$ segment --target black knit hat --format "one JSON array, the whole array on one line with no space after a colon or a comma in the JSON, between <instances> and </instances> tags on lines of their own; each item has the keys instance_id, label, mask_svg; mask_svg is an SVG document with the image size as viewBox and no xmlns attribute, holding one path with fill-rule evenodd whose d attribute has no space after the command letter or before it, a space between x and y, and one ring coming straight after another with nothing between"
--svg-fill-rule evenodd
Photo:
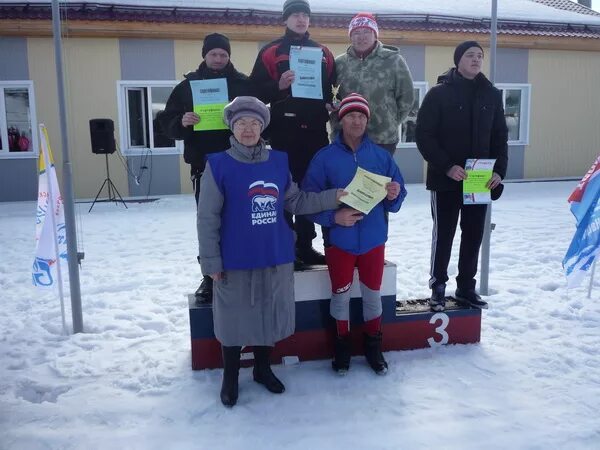
<instances>
[{"instance_id":1,"label":"black knit hat","mask_svg":"<svg viewBox=\"0 0 600 450\"><path fill-rule=\"evenodd\" d=\"M466 51L470 48L474 47L478 47L483 53L483 49L479 43L475 41L465 41L457 46L454 52L454 63L458 68L458 64L460 60Z\"/></svg>"},{"instance_id":2,"label":"black knit hat","mask_svg":"<svg viewBox=\"0 0 600 450\"><path fill-rule=\"evenodd\" d=\"M287 0L284 2L282 15L284 22L291 14L299 12L303 12L309 15L311 14L310 5L307 0Z\"/></svg>"},{"instance_id":3,"label":"black knit hat","mask_svg":"<svg viewBox=\"0 0 600 450\"><path fill-rule=\"evenodd\" d=\"M206 36L203 43L202 54L203 59L208 52L216 48L225 50L231 56L231 48L229 39L224 35L218 33L214 33Z\"/></svg>"}]
</instances>

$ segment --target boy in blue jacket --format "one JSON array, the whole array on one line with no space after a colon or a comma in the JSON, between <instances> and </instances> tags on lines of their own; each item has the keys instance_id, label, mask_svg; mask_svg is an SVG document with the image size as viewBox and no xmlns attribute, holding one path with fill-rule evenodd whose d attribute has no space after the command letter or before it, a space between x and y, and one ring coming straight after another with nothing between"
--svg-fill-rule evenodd
<instances>
[{"instance_id":1,"label":"boy in blue jacket","mask_svg":"<svg viewBox=\"0 0 600 450\"><path fill-rule=\"evenodd\" d=\"M387 196L366 215L350 207L345 207L307 216L322 226L325 243L325 254L332 286L330 313L336 321L337 334L332 368L338 373L345 374L349 369L351 350L350 345L349 312L350 288L352 283L354 268L358 268L363 307L365 354L367 361L375 372L381 375L387 373L387 364L381 352L382 341L381 324L382 306L380 293L384 264L384 252L388 229L387 212L398 212L406 194L403 178L389 152L373 143L365 133L370 114L368 102L363 96L352 92L340 102L338 114L342 129L333 143L320 150L311 162L301 188L308 192L318 192L333 188L345 188L353 178L358 167L376 174L390 177L392 181L386 185Z\"/></svg>"}]
</instances>

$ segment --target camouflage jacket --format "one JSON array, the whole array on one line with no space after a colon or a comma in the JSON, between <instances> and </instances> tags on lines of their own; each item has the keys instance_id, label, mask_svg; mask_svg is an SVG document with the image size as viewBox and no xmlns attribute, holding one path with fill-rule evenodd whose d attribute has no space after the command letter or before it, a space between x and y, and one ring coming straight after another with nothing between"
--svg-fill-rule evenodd
<instances>
[{"instance_id":1,"label":"camouflage jacket","mask_svg":"<svg viewBox=\"0 0 600 450\"><path fill-rule=\"evenodd\" d=\"M406 118L413 105L414 94L412 76L404 59L400 54L398 48L385 45L378 41L374 50L364 60L357 56L353 48L349 47L345 53L336 57L336 70L339 87L338 95L340 99L353 92L359 93L367 98L371 114L367 130L369 137L378 144L390 144L399 142L399 126ZM332 136L336 135L340 128L337 113L331 115Z\"/></svg>"}]
</instances>

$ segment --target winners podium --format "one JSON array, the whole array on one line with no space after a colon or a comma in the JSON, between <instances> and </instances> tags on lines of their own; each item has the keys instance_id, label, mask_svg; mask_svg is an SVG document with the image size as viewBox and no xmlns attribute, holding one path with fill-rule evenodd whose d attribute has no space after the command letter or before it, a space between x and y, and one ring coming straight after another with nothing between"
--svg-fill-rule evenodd
<instances>
[{"instance_id":1,"label":"winners podium","mask_svg":"<svg viewBox=\"0 0 600 450\"><path fill-rule=\"evenodd\" d=\"M481 310L468 308L455 304L452 298L447 299L446 311L435 313L430 311L426 299L398 302L396 296L396 265L386 262L381 290L383 309L382 323L383 341L383 351L392 351L416 349L448 344L463 344L480 342ZM335 335L335 324L329 313L331 289L326 266L316 266L310 270L295 272L296 329L293 335L277 343L272 354L272 363L277 364L286 356L295 357L302 361L332 358ZM211 304L196 305L194 294L188 296L191 336L192 366L194 370L222 367L221 346L214 336ZM361 295L356 270L351 291L350 316L354 355L363 355L362 314ZM242 351L242 362L251 360L253 356L251 347L244 347Z\"/></svg>"}]
</instances>

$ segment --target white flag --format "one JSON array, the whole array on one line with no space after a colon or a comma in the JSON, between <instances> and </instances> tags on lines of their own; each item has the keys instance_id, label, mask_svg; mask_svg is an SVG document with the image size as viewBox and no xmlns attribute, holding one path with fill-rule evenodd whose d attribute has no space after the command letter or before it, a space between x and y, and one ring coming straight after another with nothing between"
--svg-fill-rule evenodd
<instances>
[{"instance_id":1,"label":"white flag","mask_svg":"<svg viewBox=\"0 0 600 450\"><path fill-rule=\"evenodd\" d=\"M46 129L44 125L40 124L41 151L39 157L39 181L36 226L36 251L33 265L32 278L34 285L42 288L57 287L62 290L60 275L59 261L67 259L66 231L64 215L64 204L61 196L52 154Z\"/></svg>"}]
</instances>

